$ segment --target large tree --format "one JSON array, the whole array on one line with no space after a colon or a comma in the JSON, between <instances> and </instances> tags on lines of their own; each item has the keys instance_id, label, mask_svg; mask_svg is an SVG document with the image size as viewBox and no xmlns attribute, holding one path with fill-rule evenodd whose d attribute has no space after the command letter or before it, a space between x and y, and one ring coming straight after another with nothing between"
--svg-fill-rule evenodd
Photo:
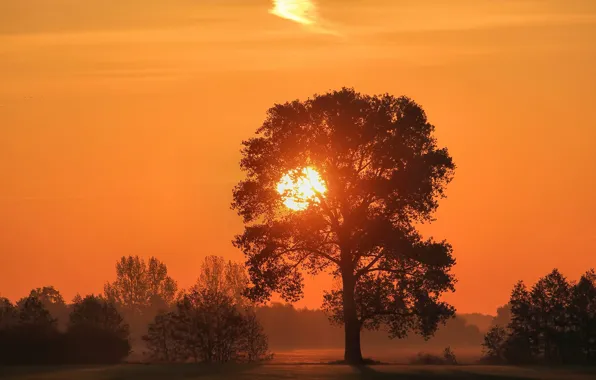
<instances>
[{"instance_id":1,"label":"large tree","mask_svg":"<svg viewBox=\"0 0 596 380\"><path fill-rule=\"evenodd\" d=\"M402 336L404 329L416 329L427 335L433 332L437 325L453 314L453 308L440 301L440 294L453 289L454 279L450 271L455 262L450 244L425 239L416 231L416 224L430 222L447 185L452 178L455 166L446 148L438 148L433 129L421 107L409 98L388 95L368 96L346 88L305 100L273 105L255 137L243 142L241 166L247 177L234 188L232 207L244 218L245 230L233 243L245 253L252 285L247 293L254 301L268 300L275 291L288 301L297 301L303 294L303 273L315 275L327 270L342 281L341 289L330 296L340 298L339 308L345 329L345 360L350 363L361 363L360 332L362 327L374 327L379 323L389 325L391 335ZM301 190L278 186L289 179L299 184L301 175L311 175L307 170L316 171L324 183L324 188L314 185L308 198L300 197ZM356 294L359 288L366 289L371 282L378 284L377 300L366 300ZM358 299L365 301L366 310L359 309Z\"/></svg>"}]
</instances>

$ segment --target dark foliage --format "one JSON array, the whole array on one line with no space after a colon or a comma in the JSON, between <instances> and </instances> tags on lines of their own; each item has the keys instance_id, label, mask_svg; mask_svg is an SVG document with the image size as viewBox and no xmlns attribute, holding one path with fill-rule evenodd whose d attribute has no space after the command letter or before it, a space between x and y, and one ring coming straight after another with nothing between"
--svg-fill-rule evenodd
<instances>
[{"instance_id":1,"label":"dark foliage","mask_svg":"<svg viewBox=\"0 0 596 380\"><path fill-rule=\"evenodd\" d=\"M450 347L444 349L442 356L437 355L429 353L418 353L416 357L415 357L410 360L410 364L423 365L458 365L457 360L455 354Z\"/></svg>"},{"instance_id":2,"label":"dark foliage","mask_svg":"<svg viewBox=\"0 0 596 380\"><path fill-rule=\"evenodd\" d=\"M51 317L55 319L59 330L64 331L68 322L69 314L69 309L59 291L52 286L44 286L44 287L31 290L29 297L37 298L43 305L45 309L49 312ZM16 303L18 305L20 301Z\"/></svg>"},{"instance_id":3,"label":"dark foliage","mask_svg":"<svg viewBox=\"0 0 596 380\"><path fill-rule=\"evenodd\" d=\"M522 281L515 285L510 298L510 320L506 327L495 326L486 334L484 344L485 360L489 362L504 362L516 364L541 363L552 364L596 364L596 273L592 270L583 275L577 283L570 282L556 269L541 279L529 290Z\"/></svg>"},{"instance_id":4,"label":"dark foliage","mask_svg":"<svg viewBox=\"0 0 596 380\"><path fill-rule=\"evenodd\" d=\"M129 349L127 328L113 306L102 300L92 296L87 297L78 304L74 305L67 330L63 332L58 330L56 321L41 301L38 293L34 290L29 297L20 300L15 307L3 298L0 303L0 364L13 365L63 364L88 363L114 363L119 362L128 355Z\"/></svg>"},{"instance_id":5,"label":"dark foliage","mask_svg":"<svg viewBox=\"0 0 596 380\"><path fill-rule=\"evenodd\" d=\"M37 364L49 364L62 361L64 350L64 339L57 329L55 320L37 297L30 296L20 300L16 307L6 300L2 300L2 317L0 333L0 364L24 365Z\"/></svg>"},{"instance_id":6,"label":"dark foliage","mask_svg":"<svg viewBox=\"0 0 596 380\"><path fill-rule=\"evenodd\" d=\"M104 364L120 362L130 354L129 331L128 325L124 323L122 316L118 312L114 304L100 297L90 295L75 303L66 334L70 353L69 362L89 364L100 363Z\"/></svg>"},{"instance_id":7,"label":"dark foliage","mask_svg":"<svg viewBox=\"0 0 596 380\"><path fill-rule=\"evenodd\" d=\"M367 96L348 88L306 100L274 105L254 138L245 141L241 166L247 177L234 188L233 208L244 218L245 232L235 239L235 245L246 254L252 286L247 293L255 301L268 300L274 291L280 293L285 300L294 301L302 297L303 273L314 275L328 270L342 282L342 287L328 294L326 303L332 319L345 325L345 361L361 364L360 329L387 325L392 336L401 337L409 330L431 335L439 324L453 315L454 308L440 301L440 294L453 290L455 280L450 271L455 262L449 243L423 239L414 227L417 222L431 221L455 168L447 149L438 147L433 135L434 130L421 107L407 97ZM326 183L327 192L308 202L308 207L299 212L291 212L283 207L277 185L283 175L296 173L309 166L315 167ZM374 285L377 291L369 296L364 290Z\"/></svg>"}]
</instances>

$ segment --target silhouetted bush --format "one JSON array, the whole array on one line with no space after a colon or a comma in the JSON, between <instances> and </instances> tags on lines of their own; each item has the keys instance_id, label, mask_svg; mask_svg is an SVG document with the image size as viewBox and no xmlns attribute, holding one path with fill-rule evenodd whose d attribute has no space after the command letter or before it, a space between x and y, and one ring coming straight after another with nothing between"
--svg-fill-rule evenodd
<instances>
[{"instance_id":1,"label":"silhouetted bush","mask_svg":"<svg viewBox=\"0 0 596 380\"><path fill-rule=\"evenodd\" d=\"M52 318L47 310L37 297L29 296L19 301L17 308L6 300L2 301L0 316L2 317L0 333L0 364L11 365L25 365L58 363L64 361L64 338L58 331L56 325L56 320Z\"/></svg>"},{"instance_id":2,"label":"silhouetted bush","mask_svg":"<svg viewBox=\"0 0 596 380\"><path fill-rule=\"evenodd\" d=\"M205 258L197 284L179 300L175 311L158 315L148 329L147 335L143 338L147 344L149 359L156 362L194 361L207 363L248 362L260 361L269 358L267 338L253 310L242 295L248 281L243 267L238 264L227 262L221 257L212 256Z\"/></svg>"},{"instance_id":3,"label":"silhouetted bush","mask_svg":"<svg viewBox=\"0 0 596 380\"><path fill-rule=\"evenodd\" d=\"M443 356L422 352L418 353L415 357L410 360L410 364L419 365L458 365L457 360L455 354L451 348L448 347L443 350Z\"/></svg>"},{"instance_id":4,"label":"silhouetted bush","mask_svg":"<svg viewBox=\"0 0 596 380\"><path fill-rule=\"evenodd\" d=\"M121 362L130 353L129 330L114 305L103 298L90 295L76 303L70 316L70 320L66 334L68 349L68 361L72 363L91 364L105 364Z\"/></svg>"}]
</instances>

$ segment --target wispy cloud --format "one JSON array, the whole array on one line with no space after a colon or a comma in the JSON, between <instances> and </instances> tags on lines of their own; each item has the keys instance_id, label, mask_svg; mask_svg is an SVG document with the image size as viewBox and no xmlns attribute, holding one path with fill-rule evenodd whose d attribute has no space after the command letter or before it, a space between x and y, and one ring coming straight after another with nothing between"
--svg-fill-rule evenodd
<instances>
[{"instance_id":1,"label":"wispy cloud","mask_svg":"<svg viewBox=\"0 0 596 380\"><path fill-rule=\"evenodd\" d=\"M313 0L273 0L272 7L269 11L272 14L284 19L286 19L300 24L312 32L324 34L341 35L338 31L325 25L328 24L320 18L317 5Z\"/></svg>"}]
</instances>

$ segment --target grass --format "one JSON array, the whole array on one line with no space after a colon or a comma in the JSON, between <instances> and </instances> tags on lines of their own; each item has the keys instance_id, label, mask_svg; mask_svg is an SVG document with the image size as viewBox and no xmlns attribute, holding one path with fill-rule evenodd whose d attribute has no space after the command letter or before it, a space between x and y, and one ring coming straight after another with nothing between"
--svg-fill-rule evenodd
<instances>
[{"instance_id":1,"label":"grass","mask_svg":"<svg viewBox=\"0 0 596 380\"><path fill-rule=\"evenodd\" d=\"M306 364L302 365L292 364L272 364L259 366L241 365L212 366L194 365L129 365L86 367L56 367L0 368L0 378L14 380L194 380L228 380L274 380L311 379L325 380L390 379L504 379L558 379L575 380L596 378L596 369L576 368L547 368L500 366L481 366L477 365L453 366L384 365L356 368L344 365Z\"/></svg>"}]
</instances>

